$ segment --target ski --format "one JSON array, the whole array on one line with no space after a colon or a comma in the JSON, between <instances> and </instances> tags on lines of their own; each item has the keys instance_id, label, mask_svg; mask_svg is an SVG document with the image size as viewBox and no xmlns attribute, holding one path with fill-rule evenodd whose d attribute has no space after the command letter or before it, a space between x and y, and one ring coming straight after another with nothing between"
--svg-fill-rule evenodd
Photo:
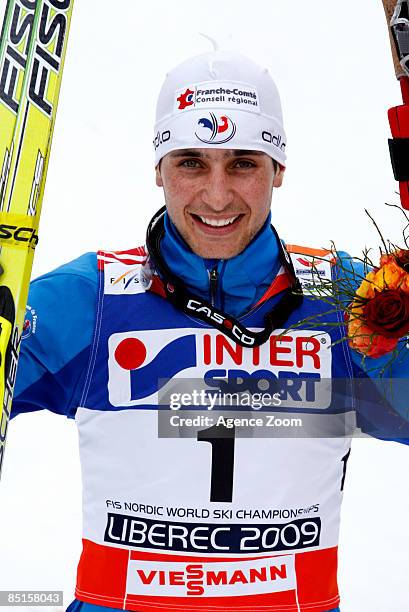
<instances>
[{"instance_id":1,"label":"ski","mask_svg":"<svg viewBox=\"0 0 409 612\"><path fill-rule=\"evenodd\" d=\"M38 230L51 144L74 0L8 0L2 31L0 46L0 124L6 127L0 138L0 154L2 158L0 197L0 262L4 271L0 279L0 475L3 462L6 437L17 367L18 357L35 247L38 241Z\"/></svg>"},{"instance_id":2,"label":"ski","mask_svg":"<svg viewBox=\"0 0 409 612\"><path fill-rule=\"evenodd\" d=\"M388 115L392 136L389 142L390 155L395 179L399 182L401 204L403 208L409 210L409 80L409 0L383 0L383 4L388 23L388 27L396 76L400 84L402 94L403 104L389 109Z\"/></svg>"},{"instance_id":3,"label":"ski","mask_svg":"<svg viewBox=\"0 0 409 612\"><path fill-rule=\"evenodd\" d=\"M5 192L11 161L11 151L13 144L13 136L21 97L28 52L32 34L36 0L8 0L1 32L0 43L0 123L1 127L0 140L0 162L1 166L0 183L0 210L2 210Z\"/></svg>"}]
</instances>

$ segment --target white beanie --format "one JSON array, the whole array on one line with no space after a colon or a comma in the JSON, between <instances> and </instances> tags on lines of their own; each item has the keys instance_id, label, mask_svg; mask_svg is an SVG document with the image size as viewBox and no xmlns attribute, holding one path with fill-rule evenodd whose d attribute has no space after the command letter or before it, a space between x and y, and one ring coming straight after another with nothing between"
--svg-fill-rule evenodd
<instances>
[{"instance_id":1,"label":"white beanie","mask_svg":"<svg viewBox=\"0 0 409 612\"><path fill-rule=\"evenodd\" d=\"M253 150L262 151L285 167L286 159L286 136L284 131L281 104L277 88L267 69L262 68L244 56L226 51L214 51L190 58L168 73L159 95L157 105L154 142L155 154L155 166L170 151L188 148L220 148Z\"/></svg>"}]
</instances>

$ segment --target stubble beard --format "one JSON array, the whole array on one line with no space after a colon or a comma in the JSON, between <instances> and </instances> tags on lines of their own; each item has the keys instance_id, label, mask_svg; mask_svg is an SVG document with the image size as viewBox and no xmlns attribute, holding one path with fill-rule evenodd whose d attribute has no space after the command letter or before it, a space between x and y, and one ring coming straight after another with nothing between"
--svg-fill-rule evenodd
<instances>
[{"instance_id":1,"label":"stubble beard","mask_svg":"<svg viewBox=\"0 0 409 612\"><path fill-rule=\"evenodd\" d=\"M237 238L226 238L220 237L213 245L211 239L208 240L208 243L205 247L200 245L201 240L196 240L188 230L182 229L171 219L180 235L193 252L200 257L207 259L221 259L226 260L234 258L245 250L264 224L265 219L261 225L250 232L246 232L237 243ZM203 242L207 239L203 238ZM231 240L231 244L227 243Z\"/></svg>"}]
</instances>

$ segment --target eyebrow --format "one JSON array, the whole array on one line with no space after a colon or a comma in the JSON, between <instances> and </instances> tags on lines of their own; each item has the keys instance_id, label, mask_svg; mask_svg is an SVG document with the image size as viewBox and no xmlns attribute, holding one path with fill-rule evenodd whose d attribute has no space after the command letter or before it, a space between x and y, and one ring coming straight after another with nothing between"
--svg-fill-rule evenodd
<instances>
[{"instance_id":1,"label":"eyebrow","mask_svg":"<svg viewBox=\"0 0 409 612\"><path fill-rule=\"evenodd\" d=\"M192 149L183 149L170 152L169 156L173 158L188 157L203 158L207 155L200 150ZM257 156L261 156L265 154L261 151L251 150L244 150L234 149L231 154L226 156L231 157L251 156L249 155Z\"/></svg>"}]
</instances>

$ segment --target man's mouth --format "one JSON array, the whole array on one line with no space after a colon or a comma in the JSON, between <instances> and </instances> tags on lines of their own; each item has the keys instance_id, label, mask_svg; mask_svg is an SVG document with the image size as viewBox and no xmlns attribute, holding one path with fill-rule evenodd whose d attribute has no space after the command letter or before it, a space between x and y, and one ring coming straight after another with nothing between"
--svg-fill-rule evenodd
<instances>
[{"instance_id":1,"label":"man's mouth","mask_svg":"<svg viewBox=\"0 0 409 612\"><path fill-rule=\"evenodd\" d=\"M193 218L203 229L207 228L214 231L229 230L234 228L239 223L244 214L233 215L229 217L220 218L214 217L208 217L197 214L191 213Z\"/></svg>"}]
</instances>

